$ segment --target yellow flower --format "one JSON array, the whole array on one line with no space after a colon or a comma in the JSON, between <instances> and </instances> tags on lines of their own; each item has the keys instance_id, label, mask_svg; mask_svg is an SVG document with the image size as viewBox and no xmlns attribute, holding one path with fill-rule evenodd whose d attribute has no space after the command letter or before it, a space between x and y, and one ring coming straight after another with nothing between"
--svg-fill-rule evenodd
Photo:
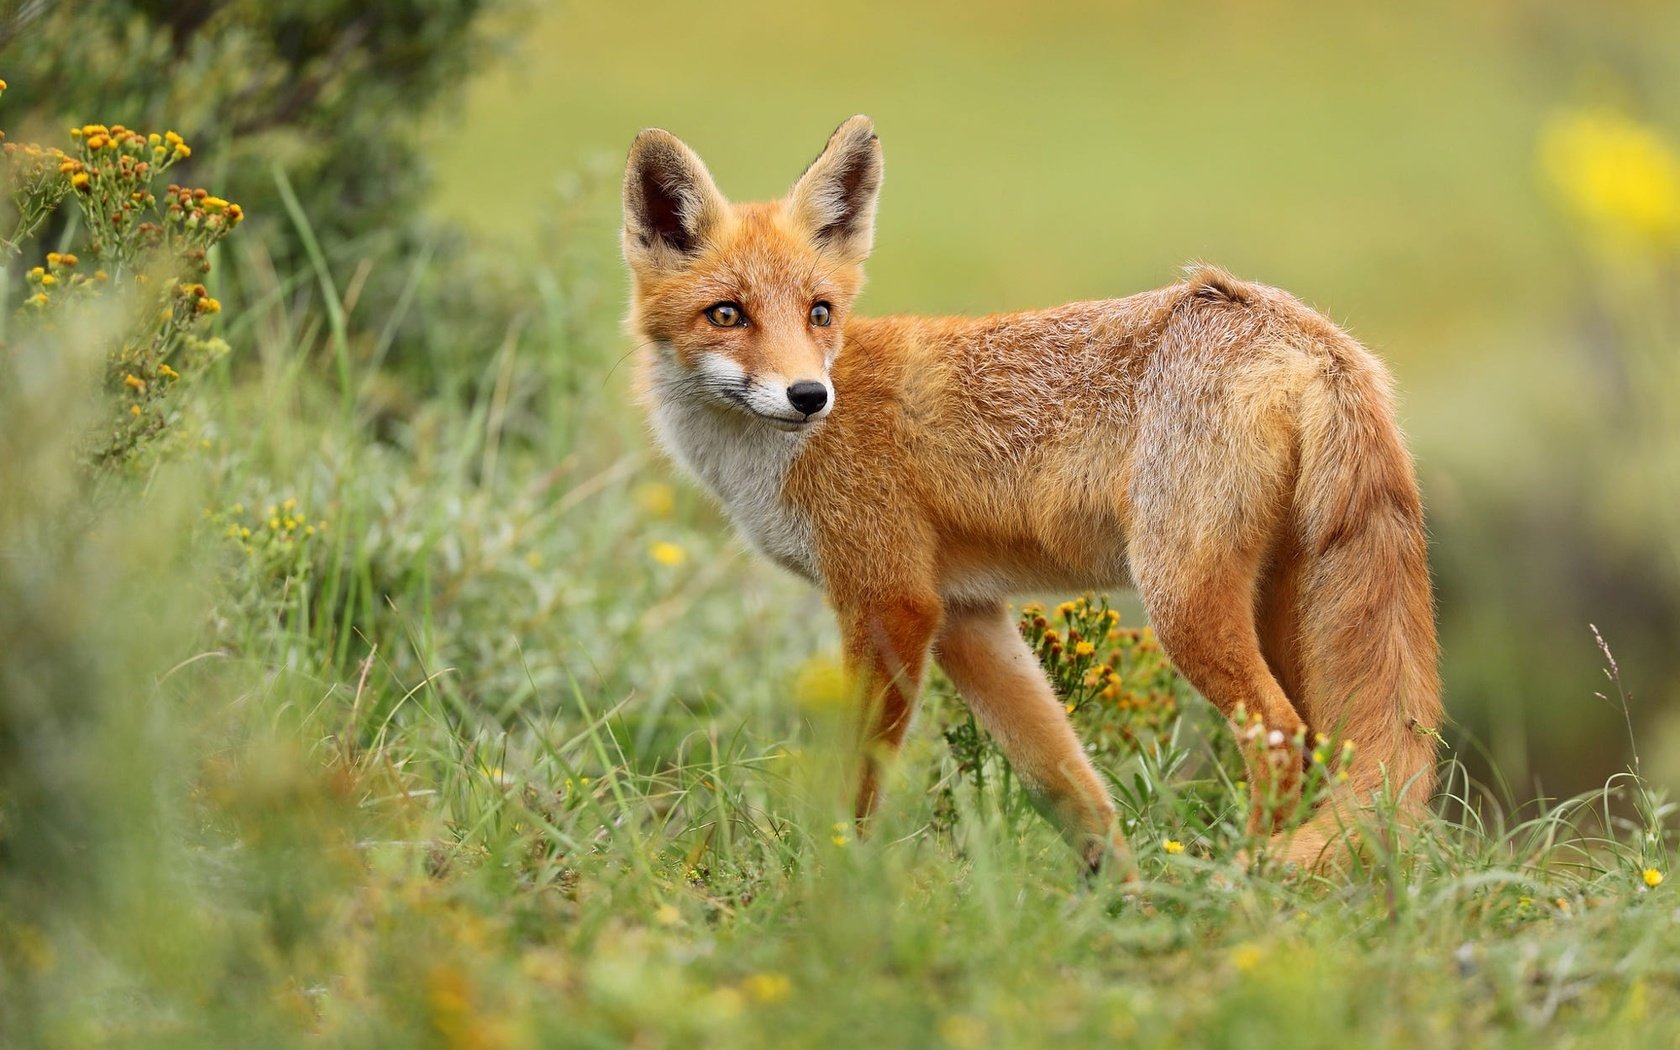
<instances>
[{"instance_id":1,"label":"yellow flower","mask_svg":"<svg viewBox=\"0 0 1680 1050\"><path fill-rule=\"evenodd\" d=\"M1661 871L1654 867L1644 869L1642 876L1644 884L1650 888L1655 888L1661 884L1664 880L1664 876Z\"/></svg>"},{"instance_id":2,"label":"yellow flower","mask_svg":"<svg viewBox=\"0 0 1680 1050\"><path fill-rule=\"evenodd\" d=\"M1093 655L1095 651L1095 645L1087 641L1080 641L1075 645L1074 650L1076 656L1083 657L1087 657Z\"/></svg>"},{"instance_id":3,"label":"yellow flower","mask_svg":"<svg viewBox=\"0 0 1680 1050\"><path fill-rule=\"evenodd\" d=\"M773 1003L783 1001L789 996L792 986L789 978L780 973L758 973L750 976L742 983L742 988L749 998L764 1003Z\"/></svg>"},{"instance_id":4,"label":"yellow flower","mask_svg":"<svg viewBox=\"0 0 1680 1050\"><path fill-rule=\"evenodd\" d=\"M654 561L661 565L669 567L676 567L681 565L686 561L687 555L685 550L676 544L664 541L653 543L649 550L650 555Z\"/></svg>"},{"instance_id":5,"label":"yellow flower","mask_svg":"<svg viewBox=\"0 0 1680 1050\"><path fill-rule=\"evenodd\" d=\"M1540 147L1542 170L1569 207L1599 238L1613 247L1644 243L1680 242L1680 155L1656 130L1619 113L1604 109L1567 111L1554 117L1543 130Z\"/></svg>"},{"instance_id":6,"label":"yellow flower","mask_svg":"<svg viewBox=\"0 0 1680 1050\"><path fill-rule=\"evenodd\" d=\"M1263 960L1263 953L1258 946L1251 944L1246 944L1239 946L1231 951L1230 958L1234 967L1242 972L1249 972L1258 967Z\"/></svg>"},{"instance_id":7,"label":"yellow flower","mask_svg":"<svg viewBox=\"0 0 1680 1050\"><path fill-rule=\"evenodd\" d=\"M124 385L137 391L144 391L146 387L146 383L139 378L131 374L127 374L124 378Z\"/></svg>"},{"instance_id":8,"label":"yellow flower","mask_svg":"<svg viewBox=\"0 0 1680 1050\"><path fill-rule=\"evenodd\" d=\"M167 364L160 364L159 369L159 373L166 378L173 380L179 379L179 373Z\"/></svg>"},{"instance_id":9,"label":"yellow flower","mask_svg":"<svg viewBox=\"0 0 1680 1050\"><path fill-rule=\"evenodd\" d=\"M86 189L90 183L90 175L86 172L77 172L71 176L71 181L73 188L80 190Z\"/></svg>"},{"instance_id":10,"label":"yellow flower","mask_svg":"<svg viewBox=\"0 0 1680 1050\"><path fill-rule=\"evenodd\" d=\"M799 668L792 684L792 695L796 705L807 711L829 711L845 708L853 695L843 667L839 660L830 655L818 654L806 660Z\"/></svg>"},{"instance_id":11,"label":"yellow flower","mask_svg":"<svg viewBox=\"0 0 1680 1050\"><path fill-rule=\"evenodd\" d=\"M1175 855L1183 853L1184 849L1182 842L1174 839L1168 839L1163 842L1162 847L1165 852L1169 854Z\"/></svg>"}]
</instances>

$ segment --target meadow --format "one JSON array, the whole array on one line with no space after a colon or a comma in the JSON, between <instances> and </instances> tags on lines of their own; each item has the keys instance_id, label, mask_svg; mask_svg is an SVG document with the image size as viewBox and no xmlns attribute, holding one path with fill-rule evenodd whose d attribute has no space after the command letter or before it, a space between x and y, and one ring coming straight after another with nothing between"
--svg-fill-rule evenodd
<instances>
[{"instance_id":1,"label":"meadow","mask_svg":"<svg viewBox=\"0 0 1680 1050\"><path fill-rule=\"evenodd\" d=\"M681 48L650 76L632 21L682 19L674 4L527 10L450 105L414 115L344 91L438 174L425 192L397 193L400 171L349 134L333 143L393 196L330 187L304 133L170 132L194 90L120 91L59 119L66 102L27 80L3 65L8 199L0 337L0 1043L9 1046L1017 1046L1672 1045L1680 1034L1680 912L1672 898L1672 624L1670 402L1680 203L1671 112L1534 86L1609 54L1632 99L1666 98L1673 13L1655 4L1631 23L1485 9L1266 16L1236 8L1189 28L1163 9L855 11L876 33L867 56L813 69L795 45L840 31L767 4L701 36L761 62ZM1140 879L1086 878L944 681L933 682L875 827L861 838L844 805L846 693L821 595L743 552L717 512L652 452L628 396L616 232L619 153L638 126L663 123L699 146L729 193L774 195L849 111L869 110L883 131L889 176L867 309L975 312L1137 290L1204 256L1328 304L1396 365L1433 515L1451 712L1436 819L1414 838L1388 826L1353 870L1319 877L1248 862L1234 752L1210 708L1176 676L1126 596L1023 596L1022 616L1120 802ZM138 13L103 37L69 18L64 53L150 54ZM1051 650L1046 628L1100 640L1089 657ZM239 22L214 23L222 52L252 62ZM459 227L397 228L407 210Z\"/></svg>"}]
</instances>

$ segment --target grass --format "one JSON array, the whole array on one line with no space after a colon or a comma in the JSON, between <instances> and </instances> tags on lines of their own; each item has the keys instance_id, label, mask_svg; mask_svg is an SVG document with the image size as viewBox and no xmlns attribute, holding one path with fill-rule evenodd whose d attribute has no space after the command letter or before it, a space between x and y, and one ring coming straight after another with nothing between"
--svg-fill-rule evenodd
<instances>
[{"instance_id":1,"label":"grass","mask_svg":"<svg viewBox=\"0 0 1680 1050\"><path fill-rule=\"evenodd\" d=\"M823 683L833 630L815 593L739 553L714 512L649 459L622 397L611 315L536 316L529 325L570 334L569 356L499 353L483 359L478 396L391 421L382 416L371 357L348 354L339 323L290 314L279 284L224 330L246 356L202 386L194 420L204 439L145 481L86 492L61 467L87 406L75 381L76 340L27 353L29 402L6 395L0 477L12 499L0 517L0 620L7 715L0 1021L17 1046L680 1046L1013 1046L1111 1041L1158 1045L1670 1044L1680 1032L1680 938L1667 885L1647 886L1643 870L1668 871L1675 829L1668 809L1631 776L1594 795L1510 814L1450 766L1442 818L1404 855L1382 852L1347 877L1316 879L1240 864L1242 807L1205 705L1182 691L1184 717L1141 751L1106 737L1098 755L1124 805L1142 881L1082 878L1069 852L1018 795L994 751L959 739L967 718L945 683L935 683L873 835L859 841L843 814L845 720ZM561 275L535 273L551 305L578 300ZM224 260L259 283L260 243ZM318 525L282 543L268 518ZM550 404L544 392L582 382L585 393ZM332 287L325 259L305 278Z\"/></svg>"}]
</instances>

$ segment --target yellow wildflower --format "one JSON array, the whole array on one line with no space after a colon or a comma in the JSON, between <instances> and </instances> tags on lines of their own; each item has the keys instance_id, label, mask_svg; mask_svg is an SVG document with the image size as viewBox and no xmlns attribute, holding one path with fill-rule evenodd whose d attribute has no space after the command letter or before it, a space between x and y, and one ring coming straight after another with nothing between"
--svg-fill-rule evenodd
<instances>
[{"instance_id":1,"label":"yellow wildflower","mask_svg":"<svg viewBox=\"0 0 1680 1050\"><path fill-rule=\"evenodd\" d=\"M677 544L665 541L653 543L649 550L650 555L654 561L661 565L669 567L676 567L681 565L686 561L687 555L685 550Z\"/></svg>"},{"instance_id":2,"label":"yellow wildflower","mask_svg":"<svg viewBox=\"0 0 1680 1050\"><path fill-rule=\"evenodd\" d=\"M1095 651L1095 645L1087 641L1080 641L1074 647L1075 656L1086 657L1093 655Z\"/></svg>"},{"instance_id":3,"label":"yellow wildflower","mask_svg":"<svg viewBox=\"0 0 1680 1050\"><path fill-rule=\"evenodd\" d=\"M1616 247L1641 242L1670 242L1680 240L1680 155L1655 129L1611 110L1579 110L1560 113L1543 130L1540 151L1543 171L1567 204L1602 240Z\"/></svg>"},{"instance_id":4,"label":"yellow wildflower","mask_svg":"<svg viewBox=\"0 0 1680 1050\"><path fill-rule=\"evenodd\" d=\"M147 388L145 381L131 374L126 374L123 380L124 385L137 391L143 391Z\"/></svg>"},{"instance_id":5,"label":"yellow wildflower","mask_svg":"<svg viewBox=\"0 0 1680 1050\"><path fill-rule=\"evenodd\" d=\"M1644 869L1642 876L1644 884L1648 887L1653 889L1660 885L1664 880L1664 876L1662 872L1656 868L1653 867Z\"/></svg>"},{"instance_id":6,"label":"yellow wildflower","mask_svg":"<svg viewBox=\"0 0 1680 1050\"><path fill-rule=\"evenodd\" d=\"M1231 962L1235 968L1242 972L1249 972L1257 968L1263 960L1263 953L1257 945L1245 944L1233 949L1230 955Z\"/></svg>"},{"instance_id":7,"label":"yellow wildflower","mask_svg":"<svg viewBox=\"0 0 1680 1050\"><path fill-rule=\"evenodd\" d=\"M1174 839L1168 839L1163 842L1162 847L1165 852L1169 854L1175 855L1183 853L1184 849L1182 842Z\"/></svg>"},{"instance_id":8,"label":"yellow wildflower","mask_svg":"<svg viewBox=\"0 0 1680 1050\"><path fill-rule=\"evenodd\" d=\"M141 407L137 404L131 405L130 412L131 416L139 417L142 413Z\"/></svg>"},{"instance_id":9,"label":"yellow wildflower","mask_svg":"<svg viewBox=\"0 0 1680 1050\"><path fill-rule=\"evenodd\" d=\"M832 656L819 654L805 661L796 673L792 686L792 695L797 706L808 711L825 711L843 709L851 698L851 691L844 669L839 660Z\"/></svg>"},{"instance_id":10,"label":"yellow wildflower","mask_svg":"<svg viewBox=\"0 0 1680 1050\"><path fill-rule=\"evenodd\" d=\"M742 984L742 988L749 998L762 1003L773 1003L783 1001L789 996L792 987L790 979L785 975L777 973L760 973L749 976Z\"/></svg>"},{"instance_id":11,"label":"yellow wildflower","mask_svg":"<svg viewBox=\"0 0 1680 1050\"><path fill-rule=\"evenodd\" d=\"M77 172L71 176L71 182L74 189L81 190L86 190L90 183L90 175L86 172Z\"/></svg>"}]
</instances>

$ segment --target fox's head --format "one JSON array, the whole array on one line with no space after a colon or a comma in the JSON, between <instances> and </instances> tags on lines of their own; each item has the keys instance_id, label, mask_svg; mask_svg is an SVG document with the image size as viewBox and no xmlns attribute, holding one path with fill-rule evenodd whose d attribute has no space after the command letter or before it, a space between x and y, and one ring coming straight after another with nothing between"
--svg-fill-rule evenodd
<instances>
[{"instance_id":1,"label":"fox's head","mask_svg":"<svg viewBox=\"0 0 1680 1050\"><path fill-rule=\"evenodd\" d=\"M720 192L699 157L686 144L663 130L643 130L631 147L624 185L623 249L631 277L630 329L679 377L682 395L703 398L722 408L748 413L774 426L794 431L826 416L836 400L829 372L842 343L842 325L863 282L862 265L872 246L874 218L883 169L879 142L867 117L855 116L836 129L824 150L782 200L733 205Z\"/></svg>"}]
</instances>

